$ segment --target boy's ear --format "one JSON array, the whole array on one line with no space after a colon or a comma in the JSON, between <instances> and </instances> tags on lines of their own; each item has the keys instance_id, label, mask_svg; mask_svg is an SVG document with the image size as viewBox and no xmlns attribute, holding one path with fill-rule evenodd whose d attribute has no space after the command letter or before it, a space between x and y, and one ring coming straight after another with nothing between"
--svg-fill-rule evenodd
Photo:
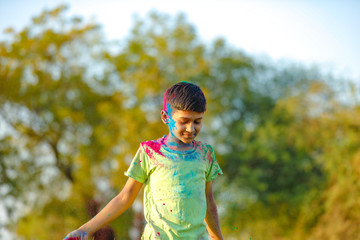
<instances>
[{"instance_id":1,"label":"boy's ear","mask_svg":"<svg viewBox=\"0 0 360 240\"><path fill-rule=\"evenodd\" d=\"M161 117L162 121L164 124L168 124L168 115L163 109L161 112Z\"/></svg>"}]
</instances>

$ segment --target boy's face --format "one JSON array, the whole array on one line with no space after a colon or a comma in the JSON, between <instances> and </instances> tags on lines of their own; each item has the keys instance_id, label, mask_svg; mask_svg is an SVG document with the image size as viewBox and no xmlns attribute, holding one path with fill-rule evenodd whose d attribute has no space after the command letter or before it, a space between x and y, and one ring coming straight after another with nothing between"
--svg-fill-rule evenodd
<instances>
[{"instance_id":1,"label":"boy's face","mask_svg":"<svg viewBox=\"0 0 360 240\"><path fill-rule=\"evenodd\" d=\"M204 113L195 112L193 111L187 111L168 108L168 112L162 111L161 114L163 122L169 126L169 130L172 137L179 145L183 143L188 144L192 142L199 133L202 127L202 120Z\"/></svg>"}]
</instances>

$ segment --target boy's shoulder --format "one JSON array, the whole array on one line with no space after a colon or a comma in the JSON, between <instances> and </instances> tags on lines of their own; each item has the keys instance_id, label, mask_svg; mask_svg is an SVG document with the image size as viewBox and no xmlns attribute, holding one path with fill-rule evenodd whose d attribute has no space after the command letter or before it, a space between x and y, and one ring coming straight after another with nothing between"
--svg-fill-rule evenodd
<instances>
[{"instance_id":1,"label":"boy's shoulder","mask_svg":"<svg viewBox=\"0 0 360 240\"><path fill-rule=\"evenodd\" d=\"M153 140L141 142L140 147L141 147L143 152L153 161L157 161L156 159L160 156L165 157L164 152L162 149L167 147L164 144L164 137L163 137L156 140ZM204 160L207 160L208 163L212 163L215 158L215 154L213 148L210 144L200 141L194 141L194 150L202 155ZM173 154L178 154L178 151L164 150L169 153L169 151Z\"/></svg>"},{"instance_id":2,"label":"boy's shoulder","mask_svg":"<svg viewBox=\"0 0 360 240\"><path fill-rule=\"evenodd\" d=\"M146 148L150 147L150 148L154 149L158 149L159 150L164 143L164 137L161 137L161 138L154 140L145 141L140 143L141 147Z\"/></svg>"},{"instance_id":3,"label":"boy's shoulder","mask_svg":"<svg viewBox=\"0 0 360 240\"><path fill-rule=\"evenodd\" d=\"M145 141L140 143L141 147L145 149L145 150L149 148L156 151L156 152L160 151L161 147L166 145L164 143L165 137L164 135L163 137L159 138L160 139ZM194 141L194 145L197 149L205 151L213 151L213 147L209 144L208 143L196 140Z\"/></svg>"},{"instance_id":4,"label":"boy's shoulder","mask_svg":"<svg viewBox=\"0 0 360 240\"><path fill-rule=\"evenodd\" d=\"M199 141L194 141L194 143L198 149L203 150L213 150L212 146L209 144L205 142Z\"/></svg>"}]
</instances>

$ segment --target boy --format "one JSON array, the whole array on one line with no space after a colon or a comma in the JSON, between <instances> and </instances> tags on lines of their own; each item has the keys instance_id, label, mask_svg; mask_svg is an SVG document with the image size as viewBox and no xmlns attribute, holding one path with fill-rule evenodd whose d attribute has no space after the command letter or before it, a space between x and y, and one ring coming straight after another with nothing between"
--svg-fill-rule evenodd
<instances>
[{"instance_id":1,"label":"boy","mask_svg":"<svg viewBox=\"0 0 360 240\"><path fill-rule=\"evenodd\" d=\"M208 239L208 233L212 239L223 239L219 225L217 210L212 191L212 180L223 174L216 160L212 146L194 140L201 130L203 116L206 109L206 100L204 94L197 85L186 82L180 82L170 87L164 94L164 108L161 112L161 119L169 128L169 134L157 140L142 142L130 166L125 174L129 177L122 191L114 198L91 220L64 238L67 240L88 239L95 231L108 224L120 215L131 206L142 186L145 185L144 192L144 208L146 224L141 240L154 239L174 239L191 240Z\"/></svg>"}]
</instances>

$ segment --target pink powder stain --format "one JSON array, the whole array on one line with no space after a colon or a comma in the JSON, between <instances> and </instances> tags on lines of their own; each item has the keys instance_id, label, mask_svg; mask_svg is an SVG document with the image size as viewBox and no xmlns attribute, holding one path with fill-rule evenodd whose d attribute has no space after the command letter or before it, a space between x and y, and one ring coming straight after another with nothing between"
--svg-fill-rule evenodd
<instances>
[{"instance_id":1,"label":"pink powder stain","mask_svg":"<svg viewBox=\"0 0 360 240\"><path fill-rule=\"evenodd\" d=\"M141 163L141 160L139 160L139 163Z\"/></svg>"},{"instance_id":2,"label":"pink powder stain","mask_svg":"<svg viewBox=\"0 0 360 240\"><path fill-rule=\"evenodd\" d=\"M206 159L207 159L210 164L213 160L212 152L209 150L206 155Z\"/></svg>"},{"instance_id":3,"label":"pink powder stain","mask_svg":"<svg viewBox=\"0 0 360 240\"><path fill-rule=\"evenodd\" d=\"M157 233L160 237L160 233L158 232Z\"/></svg>"},{"instance_id":4,"label":"pink powder stain","mask_svg":"<svg viewBox=\"0 0 360 240\"><path fill-rule=\"evenodd\" d=\"M219 176L222 174L218 173Z\"/></svg>"},{"instance_id":5,"label":"pink powder stain","mask_svg":"<svg viewBox=\"0 0 360 240\"><path fill-rule=\"evenodd\" d=\"M197 141L193 141L194 145L194 148L199 148L199 150L202 150L200 145Z\"/></svg>"},{"instance_id":6,"label":"pink powder stain","mask_svg":"<svg viewBox=\"0 0 360 240\"><path fill-rule=\"evenodd\" d=\"M157 142L152 141L148 141L144 143L143 142L143 146L145 145L149 147L156 153L162 156L165 156L160 152L161 146L161 144ZM153 158L153 152L151 152L149 148L145 148L146 153L150 156L149 157Z\"/></svg>"},{"instance_id":7,"label":"pink powder stain","mask_svg":"<svg viewBox=\"0 0 360 240\"><path fill-rule=\"evenodd\" d=\"M166 93L164 94L163 105L163 109L166 113L167 111L167 106Z\"/></svg>"},{"instance_id":8,"label":"pink powder stain","mask_svg":"<svg viewBox=\"0 0 360 240\"><path fill-rule=\"evenodd\" d=\"M161 156L165 157L160 151L161 147L163 143L162 142L160 143L157 141L146 141L148 142L143 142L142 145L143 146L145 150L147 155L149 156L153 163L155 165L164 167L164 164L159 163L154 155L154 153L158 154Z\"/></svg>"},{"instance_id":9,"label":"pink powder stain","mask_svg":"<svg viewBox=\"0 0 360 240\"><path fill-rule=\"evenodd\" d=\"M172 210L169 211L172 212Z\"/></svg>"},{"instance_id":10,"label":"pink powder stain","mask_svg":"<svg viewBox=\"0 0 360 240\"><path fill-rule=\"evenodd\" d=\"M162 204L165 205L165 203Z\"/></svg>"}]
</instances>

